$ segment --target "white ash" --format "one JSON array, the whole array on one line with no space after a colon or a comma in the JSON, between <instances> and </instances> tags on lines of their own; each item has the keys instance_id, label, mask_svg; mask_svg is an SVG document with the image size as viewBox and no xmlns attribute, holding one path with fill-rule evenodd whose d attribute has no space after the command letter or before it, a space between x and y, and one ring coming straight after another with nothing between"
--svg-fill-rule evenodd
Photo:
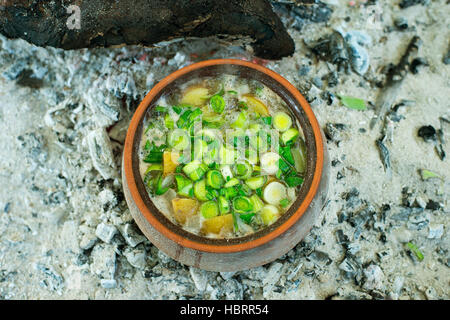
<instances>
[{"instance_id":1,"label":"white ash","mask_svg":"<svg viewBox=\"0 0 450 320\"><path fill-rule=\"evenodd\" d=\"M194 283L198 291L201 292L205 291L207 286L208 280L208 276L207 271L199 269L193 267L189 267L189 272Z\"/></svg>"},{"instance_id":2,"label":"white ash","mask_svg":"<svg viewBox=\"0 0 450 320\"><path fill-rule=\"evenodd\" d=\"M128 223L119 229L123 237L129 246L133 247L134 248L135 247L146 240L145 236L142 235L136 228L133 224L129 223Z\"/></svg>"},{"instance_id":3,"label":"white ash","mask_svg":"<svg viewBox=\"0 0 450 320\"><path fill-rule=\"evenodd\" d=\"M101 223L97 226L95 234L98 238L104 242L109 243L110 243L114 236L117 232L116 226L103 223Z\"/></svg>"},{"instance_id":4,"label":"white ash","mask_svg":"<svg viewBox=\"0 0 450 320\"><path fill-rule=\"evenodd\" d=\"M448 66L443 65L442 58L447 49L444 0L431 2L424 17L420 6L408 8L401 13L424 41L420 54L429 61L430 67L421 69L419 75L408 75L398 96L414 102L411 106L399 109L397 116L388 118L390 138L385 142L391 154L392 178L385 175L374 141L379 138L379 131L367 129L374 111L371 106L363 113L343 107L336 96L343 95L358 97L374 103L379 90L373 83L385 79L381 67L397 62L411 35L407 32L384 33L398 10L389 2L377 3L383 13L382 29L365 28L366 16L332 0L334 13L327 25L312 23L303 26L301 32L294 28L288 29L296 43L297 53L278 62L269 62L267 66L287 78L307 96L322 128L328 125L344 124L345 128L336 130L328 143L330 158L334 164L331 168L330 200L308 237L287 254L269 265L235 273L208 273L205 287L203 277L172 259L154 247L135 226L123 198L120 175L121 155L127 127L133 113L141 99L159 80L202 55L206 58L253 58L238 46L225 46L212 39L182 41L158 48L130 47L65 51L32 46L21 40L0 39L0 131L1 138L0 203L0 299L58 298L77 299L109 298L114 299L325 299L376 299L382 297L402 299L449 298L448 290L442 287L450 265L447 227L449 223L449 161L440 161L432 146L418 139L416 130L423 125L440 126L439 117L448 113ZM363 78L355 73L337 72L335 66L317 59L306 46L340 26L344 31L363 30L372 38L369 67ZM41 88L35 89L18 84L15 79L27 68L41 81ZM404 249L407 242L413 242L424 253L425 261L413 261ZM422 181L416 171L423 167L439 173L444 179ZM444 150L450 155L449 126L444 126ZM39 261L40 268L28 270L31 261ZM94 235L100 225L102 241ZM377 268L369 265L382 266L382 276ZM105 224L111 232L101 232Z\"/></svg>"},{"instance_id":5,"label":"white ash","mask_svg":"<svg viewBox=\"0 0 450 320\"><path fill-rule=\"evenodd\" d=\"M427 238L430 239L439 239L443 236L444 232L444 225L442 224L430 224L428 228L429 228L429 230Z\"/></svg>"},{"instance_id":6,"label":"white ash","mask_svg":"<svg viewBox=\"0 0 450 320\"><path fill-rule=\"evenodd\" d=\"M114 246L107 244L97 244L93 249L91 254L92 262L90 266L92 273L104 279L110 279L114 278L115 273L116 269L116 254Z\"/></svg>"},{"instance_id":7,"label":"white ash","mask_svg":"<svg viewBox=\"0 0 450 320\"><path fill-rule=\"evenodd\" d=\"M377 265L372 264L365 268L364 271L365 281L363 287L364 289L369 290L382 289L383 286L384 274L381 268Z\"/></svg>"},{"instance_id":8,"label":"white ash","mask_svg":"<svg viewBox=\"0 0 450 320\"><path fill-rule=\"evenodd\" d=\"M117 287L117 281L113 279L101 279L100 282L101 286L106 289L113 289Z\"/></svg>"},{"instance_id":9,"label":"white ash","mask_svg":"<svg viewBox=\"0 0 450 320\"><path fill-rule=\"evenodd\" d=\"M146 265L146 253L143 247L144 246L140 246L136 248L126 248L123 253L129 263L134 267L138 269L144 269Z\"/></svg>"}]
</instances>

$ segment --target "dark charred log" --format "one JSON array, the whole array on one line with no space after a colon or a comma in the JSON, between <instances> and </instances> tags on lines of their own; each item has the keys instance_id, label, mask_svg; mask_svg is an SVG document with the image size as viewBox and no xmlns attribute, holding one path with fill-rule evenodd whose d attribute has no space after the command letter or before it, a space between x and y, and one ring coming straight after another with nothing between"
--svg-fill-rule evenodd
<instances>
[{"instance_id":1,"label":"dark charred log","mask_svg":"<svg viewBox=\"0 0 450 320\"><path fill-rule=\"evenodd\" d=\"M205 37L217 35L225 35L235 39L244 36L253 39L252 45L257 56L268 59L277 59L291 55L294 51L294 43L278 17L272 10L271 4L266 0L219 0L124 0L120 1L104 0L1 0L0 5L0 33L9 38L20 38L39 46L49 46L67 49L98 47L106 47L123 44L133 45L139 44L148 46L163 41L186 37ZM69 29L66 23L74 13L67 9L72 5L78 6L81 19L80 29Z\"/></svg>"}]
</instances>

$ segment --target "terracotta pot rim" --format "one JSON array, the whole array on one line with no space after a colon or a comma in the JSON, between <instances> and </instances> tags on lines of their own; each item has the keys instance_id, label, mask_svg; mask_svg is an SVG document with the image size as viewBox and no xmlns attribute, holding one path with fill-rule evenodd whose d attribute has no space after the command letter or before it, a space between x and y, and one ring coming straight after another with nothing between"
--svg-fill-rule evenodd
<instances>
[{"instance_id":1,"label":"terracotta pot rim","mask_svg":"<svg viewBox=\"0 0 450 320\"><path fill-rule=\"evenodd\" d=\"M134 201L139 210L150 224L163 235L182 246L192 249L205 252L228 253L243 251L251 249L263 245L281 235L296 223L306 211L317 193L322 174L324 160L323 141L318 122L309 104L296 88L280 75L269 69L253 63L242 60L230 59L215 59L200 62L187 66L174 72L166 77L156 84L144 98L138 107L130 123L125 141L123 155L123 163L124 173L129 190ZM224 244L203 243L186 238L170 229L154 216L144 201L137 187L132 158L134 144L138 127L153 99L168 85L182 76L196 70L210 66L227 65L235 65L244 66L263 73L279 83L299 103L309 122L313 131L316 152L315 156L315 166L312 181L305 197L295 212L282 224L275 229L262 236L246 242L229 244L223 245Z\"/></svg>"}]
</instances>

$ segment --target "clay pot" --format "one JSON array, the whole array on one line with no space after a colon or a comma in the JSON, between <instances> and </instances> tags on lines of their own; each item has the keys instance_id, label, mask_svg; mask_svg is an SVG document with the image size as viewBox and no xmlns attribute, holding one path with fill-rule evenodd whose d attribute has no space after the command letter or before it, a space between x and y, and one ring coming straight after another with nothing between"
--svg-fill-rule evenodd
<instances>
[{"instance_id":1,"label":"clay pot","mask_svg":"<svg viewBox=\"0 0 450 320\"><path fill-rule=\"evenodd\" d=\"M293 85L276 73L259 65L240 60L221 59L199 62L181 69L171 74L158 83L146 96L137 109L130 123L124 147L122 176L125 195L130 211L140 229L153 244L172 258L184 264L212 271L234 271L246 269L265 264L274 260L285 254L304 238L312 227L326 201L328 182L329 163L323 134L309 104ZM139 172L139 162L138 155L139 143L143 130L143 120L147 110L153 107L160 96L194 77L212 76L225 73L236 75L240 77L258 80L278 94L286 103L298 120L304 133L308 157L305 180L296 200L287 212L271 225L249 236L231 239L209 239L185 231L170 221L155 207L147 194Z\"/></svg>"}]
</instances>

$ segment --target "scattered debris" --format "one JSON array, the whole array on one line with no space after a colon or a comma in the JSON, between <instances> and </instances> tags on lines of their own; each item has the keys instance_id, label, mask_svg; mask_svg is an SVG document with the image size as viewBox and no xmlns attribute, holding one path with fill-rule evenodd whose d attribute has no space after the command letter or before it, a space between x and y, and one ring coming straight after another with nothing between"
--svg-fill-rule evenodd
<instances>
[{"instance_id":1,"label":"scattered debris","mask_svg":"<svg viewBox=\"0 0 450 320\"><path fill-rule=\"evenodd\" d=\"M394 22L395 27L396 27L401 30L405 30L409 27L407 19L404 17L399 17L395 19Z\"/></svg>"},{"instance_id":2,"label":"scattered debris","mask_svg":"<svg viewBox=\"0 0 450 320\"><path fill-rule=\"evenodd\" d=\"M382 162L386 172L387 172L389 176L390 176L392 172L391 169L390 155L389 151L384 143L385 141L386 136L379 138L377 141L376 139L376 144L379 150Z\"/></svg>"},{"instance_id":3,"label":"scattered debris","mask_svg":"<svg viewBox=\"0 0 450 320\"><path fill-rule=\"evenodd\" d=\"M117 281L113 279L101 279L100 282L101 286L106 289L113 289L117 287Z\"/></svg>"},{"instance_id":4,"label":"scattered debris","mask_svg":"<svg viewBox=\"0 0 450 320\"><path fill-rule=\"evenodd\" d=\"M276 11L280 12L291 19L290 27L291 27L299 31L301 31L305 25L312 22L316 23L320 23L327 22L331 17L333 10L326 4L320 1L314 1L310 3L302 3L294 1L273 1L272 3Z\"/></svg>"},{"instance_id":5,"label":"scattered debris","mask_svg":"<svg viewBox=\"0 0 450 320\"><path fill-rule=\"evenodd\" d=\"M416 5L420 4L425 5L426 5L431 1L429 0L401 0L400 4L399 2L399 7L403 9Z\"/></svg>"},{"instance_id":6,"label":"scattered debris","mask_svg":"<svg viewBox=\"0 0 450 320\"><path fill-rule=\"evenodd\" d=\"M134 248L135 247L146 240L145 236L142 235L133 224L128 223L122 228L120 228L122 236L124 238L128 245Z\"/></svg>"},{"instance_id":7,"label":"scattered debris","mask_svg":"<svg viewBox=\"0 0 450 320\"><path fill-rule=\"evenodd\" d=\"M91 253L92 262L90 265L90 269L92 273L98 276L103 279L113 279L116 271L116 254L115 249L113 245L101 243L94 246L94 247Z\"/></svg>"},{"instance_id":8,"label":"scattered debris","mask_svg":"<svg viewBox=\"0 0 450 320\"><path fill-rule=\"evenodd\" d=\"M117 175L116 167L109 138L106 131L102 128L91 131L91 132L87 137L87 142L89 149L90 155L94 166L102 176L105 179L115 178Z\"/></svg>"},{"instance_id":9,"label":"scattered debris","mask_svg":"<svg viewBox=\"0 0 450 320\"><path fill-rule=\"evenodd\" d=\"M126 248L123 254L126 258L129 263L134 267L141 270L145 268L146 264L146 254L145 250L141 244L140 246L139 246L135 248Z\"/></svg>"},{"instance_id":10,"label":"scattered debris","mask_svg":"<svg viewBox=\"0 0 450 320\"><path fill-rule=\"evenodd\" d=\"M436 141L437 135L436 136L436 131L434 127L430 125L426 126L423 126L419 128L418 132L418 136L422 138L425 142L432 141Z\"/></svg>"},{"instance_id":11,"label":"scattered debris","mask_svg":"<svg viewBox=\"0 0 450 320\"><path fill-rule=\"evenodd\" d=\"M390 68L385 85L379 94L376 103L376 107L377 109L370 123L370 128L372 129L380 118L384 119L386 113L391 107L395 101L402 83L407 74L409 66L411 62L417 54L422 42L422 41L418 36L414 36L411 40L405 52L401 58L398 64Z\"/></svg>"},{"instance_id":12,"label":"scattered debris","mask_svg":"<svg viewBox=\"0 0 450 320\"><path fill-rule=\"evenodd\" d=\"M419 72L419 67L425 66L429 66L428 61L423 58L420 57L413 59L410 65L410 71L414 74L418 74Z\"/></svg>"},{"instance_id":13,"label":"scattered debris","mask_svg":"<svg viewBox=\"0 0 450 320\"><path fill-rule=\"evenodd\" d=\"M336 65L338 71L344 70L348 73L350 71L350 67L358 74L363 75L367 72L370 62L369 55L364 46L369 46L372 40L369 35L361 31L354 30L347 32L340 30L334 30L333 33L319 39L311 48L312 52L318 57L323 60L328 61Z\"/></svg>"},{"instance_id":14,"label":"scattered debris","mask_svg":"<svg viewBox=\"0 0 450 320\"><path fill-rule=\"evenodd\" d=\"M443 236L444 232L444 225L442 224L431 224L427 227L429 227L429 232L427 238L430 239L439 239Z\"/></svg>"},{"instance_id":15,"label":"scattered debris","mask_svg":"<svg viewBox=\"0 0 450 320\"><path fill-rule=\"evenodd\" d=\"M347 125L340 123L327 123L324 129L324 132L327 138L328 139L334 142L338 145L344 138L343 132L347 129Z\"/></svg>"},{"instance_id":16,"label":"scattered debris","mask_svg":"<svg viewBox=\"0 0 450 320\"><path fill-rule=\"evenodd\" d=\"M109 243L110 243L114 236L117 232L117 230L115 226L103 223L99 223L97 227L95 233L98 238L104 242Z\"/></svg>"},{"instance_id":17,"label":"scattered debris","mask_svg":"<svg viewBox=\"0 0 450 320\"><path fill-rule=\"evenodd\" d=\"M363 287L363 288L367 290L381 290L383 287L384 274L380 267L377 265L372 264L363 270L365 281Z\"/></svg>"}]
</instances>

